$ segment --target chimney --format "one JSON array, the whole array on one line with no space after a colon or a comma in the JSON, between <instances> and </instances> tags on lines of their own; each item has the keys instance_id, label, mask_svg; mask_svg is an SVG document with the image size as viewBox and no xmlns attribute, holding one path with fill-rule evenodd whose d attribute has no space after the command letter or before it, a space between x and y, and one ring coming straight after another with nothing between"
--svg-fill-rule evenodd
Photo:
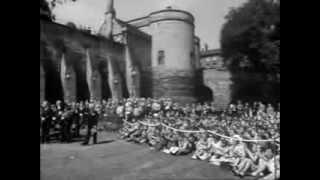
<instances>
[{"instance_id":1,"label":"chimney","mask_svg":"<svg viewBox=\"0 0 320 180\"><path fill-rule=\"evenodd\" d=\"M104 22L100 28L99 33L102 36L110 40L112 40L113 30L113 21L115 17L114 1L112 0L107 0L107 2L105 16Z\"/></svg>"},{"instance_id":2,"label":"chimney","mask_svg":"<svg viewBox=\"0 0 320 180\"><path fill-rule=\"evenodd\" d=\"M114 1L112 0L107 0L106 11L105 13L106 15L110 13L114 14L115 13L114 6Z\"/></svg>"},{"instance_id":3,"label":"chimney","mask_svg":"<svg viewBox=\"0 0 320 180\"><path fill-rule=\"evenodd\" d=\"M208 51L209 49L209 47L207 43L205 45L205 51Z\"/></svg>"}]
</instances>

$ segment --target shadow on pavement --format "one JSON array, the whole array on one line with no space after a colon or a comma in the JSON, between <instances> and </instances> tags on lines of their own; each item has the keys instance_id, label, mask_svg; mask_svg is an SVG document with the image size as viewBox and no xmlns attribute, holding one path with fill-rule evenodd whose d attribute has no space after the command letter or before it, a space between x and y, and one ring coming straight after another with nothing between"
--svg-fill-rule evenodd
<instances>
[{"instance_id":1,"label":"shadow on pavement","mask_svg":"<svg viewBox=\"0 0 320 180\"><path fill-rule=\"evenodd\" d=\"M110 140L107 140L98 142L97 144L106 144L111 143L115 141L114 139Z\"/></svg>"}]
</instances>

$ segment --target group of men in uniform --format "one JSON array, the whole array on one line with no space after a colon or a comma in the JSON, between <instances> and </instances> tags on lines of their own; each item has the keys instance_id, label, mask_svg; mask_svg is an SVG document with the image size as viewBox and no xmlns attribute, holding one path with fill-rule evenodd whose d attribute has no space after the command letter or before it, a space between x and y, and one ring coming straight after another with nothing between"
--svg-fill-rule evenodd
<instances>
[{"instance_id":1,"label":"group of men in uniform","mask_svg":"<svg viewBox=\"0 0 320 180\"><path fill-rule=\"evenodd\" d=\"M84 137L83 145L87 145L89 142L91 137L93 137L93 143L97 144L97 128L99 116L101 109L101 107L93 102L82 103L65 103L61 101L58 101L54 104L44 101L40 106L40 137L41 143L48 143L54 139L58 140L62 142L69 143L75 138L81 138L80 130L86 129L85 139Z\"/></svg>"}]
</instances>

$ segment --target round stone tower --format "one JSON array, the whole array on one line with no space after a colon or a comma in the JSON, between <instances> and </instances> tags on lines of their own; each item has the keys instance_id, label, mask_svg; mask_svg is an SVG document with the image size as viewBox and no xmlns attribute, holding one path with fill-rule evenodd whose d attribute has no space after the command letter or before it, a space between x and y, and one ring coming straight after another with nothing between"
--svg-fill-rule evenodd
<instances>
[{"instance_id":1,"label":"round stone tower","mask_svg":"<svg viewBox=\"0 0 320 180\"><path fill-rule=\"evenodd\" d=\"M149 16L150 28L152 35L152 63L153 97L169 97L179 102L186 103L195 102L194 89L194 84L195 68L194 62L195 58L194 45L194 19L193 15L185 11L168 8L167 9L151 13Z\"/></svg>"}]
</instances>

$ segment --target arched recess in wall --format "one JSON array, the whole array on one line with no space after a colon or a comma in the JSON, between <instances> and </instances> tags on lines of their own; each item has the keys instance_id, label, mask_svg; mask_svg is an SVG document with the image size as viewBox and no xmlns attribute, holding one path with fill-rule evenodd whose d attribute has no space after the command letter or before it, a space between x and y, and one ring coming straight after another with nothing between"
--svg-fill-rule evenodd
<instances>
[{"instance_id":1,"label":"arched recess in wall","mask_svg":"<svg viewBox=\"0 0 320 180\"><path fill-rule=\"evenodd\" d=\"M68 48L64 54L66 68L66 72L64 72L68 74L63 75L62 79L65 87L64 87L67 94L64 94L65 100L72 101L78 101L77 94L79 90L77 87L77 75L75 71L75 66L78 62L81 57L81 54L80 54L72 49L73 48Z\"/></svg>"},{"instance_id":2,"label":"arched recess in wall","mask_svg":"<svg viewBox=\"0 0 320 180\"><path fill-rule=\"evenodd\" d=\"M195 95L197 98L198 102L203 102L214 101L214 93L212 89L205 85L206 83L204 82L203 71L201 70L197 70L195 74Z\"/></svg>"},{"instance_id":3,"label":"arched recess in wall","mask_svg":"<svg viewBox=\"0 0 320 180\"><path fill-rule=\"evenodd\" d=\"M76 81L77 95L77 100L80 101L84 101L90 99L90 94L89 89L86 78L86 57L85 50L81 55L79 54L78 60L74 65L75 72L77 77Z\"/></svg>"},{"instance_id":4,"label":"arched recess in wall","mask_svg":"<svg viewBox=\"0 0 320 180\"><path fill-rule=\"evenodd\" d=\"M112 97L112 96L109 84L108 83L108 71L107 62L104 60L102 60L99 62L98 69L101 75L101 79L102 85L101 83L102 91L102 99L105 99L106 100Z\"/></svg>"},{"instance_id":5,"label":"arched recess in wall","mask_svg":"<svg viewBox=\"0 0 320 180\"><path fill-rule=\"evenodd\" d=\"M200 85L195 88L196 95L198 99L199 102L210 102L214 101L214 94L212 90L208 87L204 85Z\"/></svg>"},{"instance_id":6,"label":"arched recess in wall","mask_svg":"<svg viewBox=\"0 0 320 180\"><path fill-rule=\"evenodd\" d=\"M115 61L118 63L114 63L115 69L116 67L116 72L118 72L120 77L122 81L121 80L122 92L122 97L125 98L129 98L129 93L128 88L126 83L125 68L124 70L125 65L123 61L115 59ZM116 57L111 57L114 58Z\"/></svg>"},{"instance_id":7,"label":"arched recess in wall","mask_svg":"<svg viewBox=\"0 0 320 180\"><path fill-rule=\"evenodd\" d=\"M125 73L122 73L120 74L123 81L122 80L123 94L123 98L129 98L130 94L129 96L129 93L128 87L125 80L126 76L125 78Z\"/></svg>"},{"instance_id":8,"label":"arched recess in wall","mask_svg":"<svg viewBox=\"0 0 320 180\"><path fill-rule=\"evenodd\" d=\"M43 53L44 53L42 61L44 70L45 72L45 82L46 80L45 87L45 99L50 102L55 102L58 100L63 100L63 94L62 83L60 77L60 66L61 56L64 49L58 49L59 46L52 45L46 44L48 43L43 43Z\"/></svg>"}]
</instances>

